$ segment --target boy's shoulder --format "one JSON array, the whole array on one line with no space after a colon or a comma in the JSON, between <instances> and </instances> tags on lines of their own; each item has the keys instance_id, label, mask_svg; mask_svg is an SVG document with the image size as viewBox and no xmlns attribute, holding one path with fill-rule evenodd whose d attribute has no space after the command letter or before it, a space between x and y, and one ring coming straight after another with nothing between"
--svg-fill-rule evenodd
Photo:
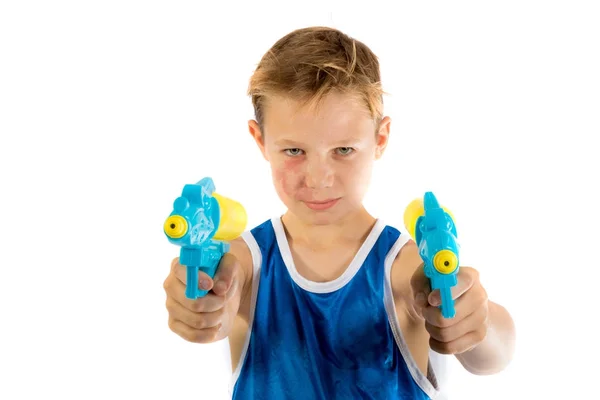
<instances>
[{"instance_id":1,"label":"boy's shoulder","mask_svg":"<svg viewBox=\"0 0 600 400\"><path fill-rule=\"evenodd\" d=\"M273 218L270 218L249 227L239 236L229 242L229 252L235 256L243 273L243 290L246 291L251 287L254 267L254 262L257 255L256 253L261 251L258 241L263 242L262 240L257 241L257 238L268 236L274 236L273 222Z\"/></svg>"},{"instance_id":2,"label":"boy's shoulder","mask_svg":"<svg viewBox=\"0 0 600 400\"><path fill-rule=\"evenodd\" d=\"M240 241L244 242L250 253L257 251L264 251L266 250L265 246L270 247L276 243L277 228L277 220L276 216L271 218L268 218L249 227L239 238Z\"/></svg>"},{"instance_id":3,"label":"boy's shoulder","mask_svg":"<svg viewBox=\"0 0 600 400\"><path fill-rule=\"evenodd\" d=\"M255 235L255 234L271 230L275 229L274 228L273 223L276 218L277 217L271 217L273 218L269 218L265 219L261 222L256 223L256 224L249 228L246 232Z\"/></svg>"}]
</instances>

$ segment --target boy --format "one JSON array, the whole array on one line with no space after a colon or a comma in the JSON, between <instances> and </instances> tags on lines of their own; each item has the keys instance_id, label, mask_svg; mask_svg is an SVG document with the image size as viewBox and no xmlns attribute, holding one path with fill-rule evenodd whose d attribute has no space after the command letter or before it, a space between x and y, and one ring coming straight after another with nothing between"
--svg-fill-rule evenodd
<instances>
[{"instance_id":1,"label":"boy","mask_svg":"<svg viewBox=\"0 0 600 400\"><path fill-rule=\"evenodd\" d=\"M185 270L175 258L165 284L170 329L190 342L207 343L229 337L234 372L232 399L430 399L439 395L438 378L430 363L430 354L454 354L466 369L475 374L491 374L502 370L510 361L514 350L514 326L507 310L488 300L475 269L462 266L452 295L457 299L454 319L441 318L439 292L430 292L416 245L406 233L402 233L371 215L362 204L374 161L383 155L390 132L390 118L382 115L383 104L378 60L368 47L333 28L317 27L295 30L279 40L262 58L249 84L256 120L249 121L249 130L265 159L270 163L275 189L288 210L283 216L266 221L231 243L231 251L224 257L213 280L201 273L198 286L212 292L195 302L185 298Z\"/></svg>"}]
</instances>

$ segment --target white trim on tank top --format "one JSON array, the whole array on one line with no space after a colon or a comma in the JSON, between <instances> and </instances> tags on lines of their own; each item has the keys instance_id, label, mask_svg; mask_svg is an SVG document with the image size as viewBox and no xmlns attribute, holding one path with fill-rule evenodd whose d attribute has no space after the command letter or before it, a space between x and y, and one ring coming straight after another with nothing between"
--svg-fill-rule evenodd
<instances>
[{"instance_id":1,"label":"white trim on tank top","mask_svg":"<svg viewBox=\"0 0 600 400\"><path fill-rule=\"evenodd\" d=\"M325 282L317 282L304 278L297 270L292 255L283 224L280 217L276 217L271 219L272 224L274 229L278 246L285 265L292 279L304 290L315 293L329 293L338 290L346 285L355 275L361 267L386 225L382 220L377 219L373 227L356 254L344 271L340 276L333 280Z\"/></svg>"}]
</instances>

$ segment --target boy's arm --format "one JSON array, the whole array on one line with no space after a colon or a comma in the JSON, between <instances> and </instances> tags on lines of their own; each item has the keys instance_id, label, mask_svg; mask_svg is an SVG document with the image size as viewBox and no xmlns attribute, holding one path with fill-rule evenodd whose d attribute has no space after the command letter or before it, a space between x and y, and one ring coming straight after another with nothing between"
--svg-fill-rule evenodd
<instances>
[{"instance_id":1,"label":"boy's arm","mask_svg":"<svg viewBox=\"0 0 600 400\"><path fill-rule=\"evenodd\" d=\"M427 376L429 355L429 334L426 329L424 320L418 312L410 284L411 278L415 270L418 269L422 262L416 243L411 240L405 244L396 257L392 266L391 273L391 283L397 317L404 337L410 352L422 373Z\"/></svg>"},{"instance_id":2,"label":"boy's arm","mask_svg":"<svg viewBox=\"0 0 600 400\"><path fill-rule=\"evenodd\" d=\"M248 247L242 236L230 241L230 247L228 254L234 257L229 257L228 263L236 263L237 265L230 270L235 271L235 277L231 280L232 284L227 292L228 300L227 305L229 318L235 319L241 311L240 306L247 297L250 291L252 282L252 272L253 268L252 261L252 256Z\"/></svg>"},{"instance_id":3,"label":"boy's arm","mask_svg":"<svg viewBox=\"0 0 600 400\"><path fill-rule=\"evenodd\" d=\"M513 358L515 343L515 327L510 314L501 306L488 300L487 295L479 279L479 275L475 269L461 266L458 275L458 284L451 290L455 299L456 316L451 319L443 318L439 309L440 301L439 292L430 293L428 280L423 273L423 264L416 245L412 240L402 248L392 267L392 285L399 321L406 320L406 328L414 335L415 349L411 349L418 364L422 365L425 354L429 347L440 354L453 354L468 372L479 375L492 374L502 371ZM424 293L426 301L418 297L418 293ZM424 349L423 341L428 343L428 348Z\"/></svg>"},{"instance_id":4,"label":"boy's arm","mask_svg":"<svg viewBox=\"0 0 600 400\"><path fill-rule=\"evenodd\" d=\"M516 337L514 322L510 314L505 308L498 304L488 300L488 313L487 334L480 343L470 350L460 353L454 355L468 372L479 375L488 375L500 372L510 363L514 355L515 347L515 335Z\"/></svg>"},{"instance_id":5,"label":"boy's arm","mask_svg":"<svg viewBox=\"0 0 600 400\"><path fill-rule=\"evenodd\" d=\"M234 372L239 362L247 334L249 327L250 300L252 291L253 273L253 261L251 253L244 239L240 237L230 243L230 249L229 253L233 255L235 259L239 264L239 289L228 306L231 326L228 333L231 361Z\"/></svg>"},{"instance_id":6,"label":"boy's arm","mask_svg":"<svg viewBox=\"0 0 600 400\"><path fill-rule=\"evenodd\" d=\"M253 273L253 262L252 255L245 241L242 237L239 237L230 242L230 248L229 253L233 255L239 264L239 289L236 295L236 301L231 303L237 304L235 311L235 315L238 315L242 311L239 306L246 300L251 292Z\"/></svg>"}]
</instances>

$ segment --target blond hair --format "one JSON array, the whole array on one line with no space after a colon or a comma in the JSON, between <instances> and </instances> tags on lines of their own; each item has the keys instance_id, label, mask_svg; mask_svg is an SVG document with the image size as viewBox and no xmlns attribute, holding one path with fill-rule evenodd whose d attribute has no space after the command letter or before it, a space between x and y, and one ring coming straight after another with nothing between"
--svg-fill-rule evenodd
<instances>
[{"instance_id":1,"label":"blond hair","mask_svg":"<svg viewBox=\"0 0 600 400\"><path fill-rule=\"evenodd\" d=\"M277 41L262 57L250 80L247 94L251 96L256 120L264 133L264 113L265 101L271 96L286 96L310 106L318 105L326 94L335 92L357 96L364 104L377 125L381 121L383 113L383 97L385 93L382 89L378 57L363 43L334 28L317 26L294 30Z\"/></svg>"}]
</instances>

